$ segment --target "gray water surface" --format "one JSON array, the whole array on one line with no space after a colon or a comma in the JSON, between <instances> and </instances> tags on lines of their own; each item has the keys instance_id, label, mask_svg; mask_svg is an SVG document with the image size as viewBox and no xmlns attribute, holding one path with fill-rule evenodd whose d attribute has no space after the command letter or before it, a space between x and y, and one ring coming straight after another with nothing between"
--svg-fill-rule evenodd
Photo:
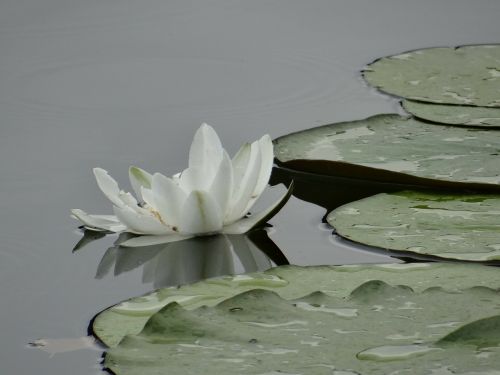
<instances>
[{"instance_id":1,"label":"gray water surface","mask_svg":"<svg viewBox=\"0 0 500 375\"><path fill-rule=\"evenodd\" d=\"M52 355L27 346L34 339L69 339L85 336L90 319L101 310L124 299L150 291L154 286L150 278L144 279L142 266L114 276L112 271L95 278L101 259L116 237L101 238L73 254L71 250L82 234L69 216L70 208L80 208L93 213L110 213L111 206L98 190L90 169L97 166L107 169L125 188L129 164L171 175L186 167L188 148L195 130L205 121L214 126L231 154L243 143L268 133L273 137L325 123L363 118L377 113L398 111L398 102L367 87L357 74L363 66L377 57L423 47L500 42L500 2L496 0L345 0L313 1L127 0L1 0L0 5L0 213L0 323L1 327L0 374L100 374L101 350L86 349ZM362 250L349 250L350 246L336 240L321 222L325 209L294 198L272 221L271 238L293 264L383 263L396 260ZM243 265L235 261L234 272L244 272Z\"/></svg>"}]
</instances>

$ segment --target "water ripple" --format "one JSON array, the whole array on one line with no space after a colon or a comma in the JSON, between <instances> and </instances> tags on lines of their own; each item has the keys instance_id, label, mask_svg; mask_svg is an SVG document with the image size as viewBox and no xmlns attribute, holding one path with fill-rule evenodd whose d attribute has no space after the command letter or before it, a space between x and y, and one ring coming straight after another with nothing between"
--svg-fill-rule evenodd
<instances>
[{"instance_id":1,"label":"water ripple","mask_svg":"<svg viewBox=\"0 0 500 375\"><path fill-rule=\"evenodd\" d=\"M60 116L83 115L87 113L130 112L141 113L160 111L181 113L199 112L207 116L240 116L278 111L310 105L318 105L341 99L343 89L349 85L352 74L346 67L311 57L287 56L245 59L185 57L159 57L100 59L39 64L10 79L10 96L2 100L10 110L44 116Z\"/></svg>"}]
</instances>

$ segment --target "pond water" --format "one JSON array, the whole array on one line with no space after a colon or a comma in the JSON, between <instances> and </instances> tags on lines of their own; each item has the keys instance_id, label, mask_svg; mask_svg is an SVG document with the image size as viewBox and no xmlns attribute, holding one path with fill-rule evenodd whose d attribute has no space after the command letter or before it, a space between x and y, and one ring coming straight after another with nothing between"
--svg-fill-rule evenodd
<instances>
[{"instance_id":1,"label":"pond water","mask_svg":"<svg viewBox=\"0 0 500 375\"><path fill-rule=\"evenodd\" d=\"M231 154L244 142L268 133L274 138L290 132L330 122L358 119L378 113L399 111L397 100L375 92L359 78L359 69L377 57L423 47L499 42L500 1L494 0L438 0L230 1L97 0L81 1L53 0L3 0L0 5L0 163L1 178L0 315L1 334L0 372L7 374L100 374L101 351L98 347L52 354L29 347L29 343L38 339L55 340L48 351L81 346L89 342L58 341L86 336L89 322L97 312L121 300L153 290L156 278L144 276L146 259L132 257L122 268L100 261L117 237L104 237L72 253L82 234L68 214L72 207L95 213L108 213L111 208L96 186L90 168L103 166L125 186L128 165L135 164L150 170L172 174L186 167L190 139L202 121L214 126ZM334 238L322 219L326 209L294 197L272 221L268 234L291 263L303 265L390 262L398 260L351 246ZM193 255L181 255L187 274L179 271L179 279L164 272L161 286L229 271L242 272L249 263L227 253L221 257L222 266L193 250ZM168 270L178 258L170 256L156 263ZM270 265L259 254L253 268L264 268ZM329 187L331 196L341 196L343 190ZM207 272L206 261L214 265Z\"/></svg>"}]
</instances>

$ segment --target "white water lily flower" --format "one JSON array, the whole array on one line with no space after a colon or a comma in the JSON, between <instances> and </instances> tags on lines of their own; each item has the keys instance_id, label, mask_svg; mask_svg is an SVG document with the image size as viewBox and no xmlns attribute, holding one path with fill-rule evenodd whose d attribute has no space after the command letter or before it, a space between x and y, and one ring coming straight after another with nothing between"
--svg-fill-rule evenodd
<instances>
[{"instance_id":1,"label":"white water lily flower","mask_svg":"<svg viewBox=\"0 0 500 375\"><path fill-rule=\"evenodd\" d=\"M120 232L124 231L142 235L131 239L121 244L123 246L140 246L177 241L196 236L209 235L217 233L240 234L248 231L271 218L285 203L291 193L291 188L272 206L260 213L247 217L249 211L266 187L270 177L273 163L273 146L269 134L250 144L244 144L232 160L222 146L220 140L213 128L204 123L196 133L189 154L189 167L182 172L170 178L158 173L152 175L136 166L129 169L129 177L137 198L119 189L117 182L103 169L95 167L94 172L98 185L107 198L113 203L114 215L90 215L76 208L71 211L74 217L81 221L86 228L93 230Z\"/></svg>"}]
</instances>

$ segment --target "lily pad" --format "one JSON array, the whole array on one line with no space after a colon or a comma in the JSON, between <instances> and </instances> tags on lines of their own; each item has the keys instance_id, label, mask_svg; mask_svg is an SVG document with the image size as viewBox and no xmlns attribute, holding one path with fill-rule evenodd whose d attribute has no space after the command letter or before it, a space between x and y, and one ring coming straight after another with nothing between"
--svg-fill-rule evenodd
<instances>
[{"instance_id":1,"label":"lily pad","mask_svg":"<svg viewBox=\"0 0 500 375\"><path fill-rule=\"evenodd\" d=\"M436 194L407 191L398 193L380 194L344 205L331 212L327 217L328 223L333 226L339 235L350 240L367 245L400 252L428 255L442 258L475 261L489 261L500 260L500 195L486 195L470 194L466 195L450 194Z\"/></svg>"},{"instance_id":2,"label":"lily pad","mask_svg":"<svg viewBox=\"0 0 500 375\"><path fill-rule=\"evenodd\" d=\"M417 117L422 119L439 123L454 125L462 125L480 127L500 127L500 108L464 106L453 105L435 104L408 100L404 100L402 105L405 110Z\"/></svg>"},{"instance_id":3,"label":"lily pad","mask_svg":"<svg viewBox=\"0 0 500 375\"><path fill-rule=\"evenodd\" d=\"M153 315L170 303L175 302L189 310L195 309L203 305L213 306L237 294L253 289L267 289L275 292L285 299L295 299L319 290L333 297L345 298L357 287L370 280L382 280L394 285L404 284L419 292L437 285L450 292L455 292L475 286L500 288L500 269L476 265L415 263L411 264L321 266L308 267L290 266L277 267L265 272L215 278L184 286L164 288L143 296L130 299L107 309L96 316L93 322L93 332L106 346L115 347L126 335L138 334Z\"/></svg>"},{"instance_id":4,"label":"lily pad","mask_svg":"<svg viewBox=\"0 0 500 375\"><path fill-rule=\"evenodd\" d=\"M432 48L417 50L380 59L369 65L363 72L365 79L372 85L385 92L410 99L428 102L491 107L500 107L500 45L474 45L455 48Z\"/></svg>"},{"instance_id":5,"label":"lily pad","mask_svg":"<svg viewBox=\"0 0 500 375\"><path fill-rule=\"evenodd\" d=\"M227 299L213 307L202 307L189 311L174 303L169 304L151 317L140 334L126 336L118 346L108 351L105 358L105 366L118 375L148 374L309 374L313 375L334 374L388 374L411 368L411 374L462 373L490 374L500 367L500 347L493 345L487 348L465 345L444 346L435 344L436 340L463 325L499 313L498 291L488 288L471 288L455 294L436 287L418 293L406 286L392 286L377 280L366 282L351 291L347 299L318 292L297 299L287 300L273 292L265 290L250 290Z\"/></svg>"},{"instance_id":6,"label":"lily pad","mask_svg":"<svg viewBox=\"0 0 500 375\"><path fill-rule=\"evenodd\" d=\"M437 126L414 119L392 114L382 114L362 120L326 125L283 136L275 140L275 154L278 164L287 168L326 175L360 178L386 182L454 188L487 188L499 190L500 186L500 130L489 130L451 126Z\"/></svg>"}]
</instances>

